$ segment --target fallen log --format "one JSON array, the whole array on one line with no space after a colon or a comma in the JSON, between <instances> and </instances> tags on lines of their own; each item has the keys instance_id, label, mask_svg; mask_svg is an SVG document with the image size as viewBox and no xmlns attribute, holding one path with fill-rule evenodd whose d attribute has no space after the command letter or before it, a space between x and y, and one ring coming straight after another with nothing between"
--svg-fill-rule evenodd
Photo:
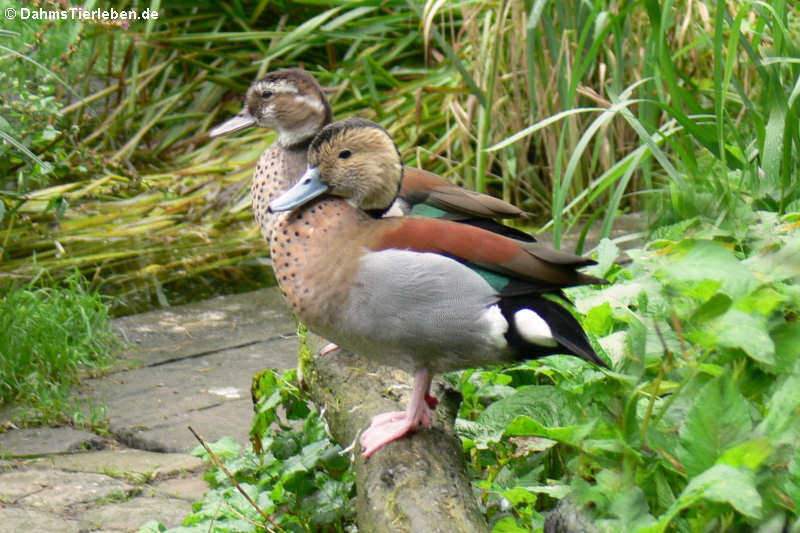
<instances>
[{"instance_id":1,"label":"fallen log","mask_svg":"<svg viewBox=\"0 0 800 533\"><path fill-rule=\"evenodd\" d=\"M340 350L322 356L318 355L322 342L318 337L309 334L306 342L313 356L300 358L303 380L315 402L322 406L333 438L345 449L355 443L353 448L357 490L357 520L360 533L451 533L456 531L467 533L485 533L489 530L476 500L468 477L460 440L455 433L453 425L460 400L459 394L436 380L433 389L440 400L431 428L424 428L385 446L366 459L362 457L356 440L372 416L388 410L404 410L411 388L412 378L400 370L377 365L353 353Z\"/></svg>"}]
</instances>

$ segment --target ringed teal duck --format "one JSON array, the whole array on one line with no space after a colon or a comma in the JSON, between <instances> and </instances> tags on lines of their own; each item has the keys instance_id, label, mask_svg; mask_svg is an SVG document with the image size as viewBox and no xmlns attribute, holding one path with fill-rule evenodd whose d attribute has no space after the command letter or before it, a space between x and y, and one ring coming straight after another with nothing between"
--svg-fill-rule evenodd
<instances>
[{"instance_id":1,"label":"ringed teal duck","mask_svg":"<svg viewBox=\"0 0 800 533\"><path fill-rule=\"evenodd\" d=\"M215 137L233 133L254 126L276 130L278 139L262 154L257 163L251 188L254 216L268 242L275 222L267 207L271 200L296 182L307 166L307 148L313 137L326 125L332 122L331 107L320 85L312 75L302 69L295 68L273 71L255 82L248 88L242 112L210 130L209 137ZM496 222L490 218L507 218L520 216L523 211L508 203L493 197L464 189L433 173L418 168L406 168L391 215L408 215L416 209L425 210L427 214L478 225L499 233L530 241L534 239L522 232Z\"/></svg>"},{"instance_id":2,"label":"ringed teal duck","mask_svg":"<svg viewBox=\"0 0 800 533\"><path fill-rule=\"evenodd\" d=\"M578 267L593 264L592 260L547 248L540 244L514 240L479 228L440 219L416 217L373 218L392 204L404 173L399 153L390 135L376 124L359 118L330 124L319 133L309 146L309 168L295 186L271 202L272 212L289 211L276 224L271 249L275 273L284 297L297 317L313 331L345 348L388 365L403 368L414 375L414 389L407 411L378 414L359 439L364 457L421 425L430 426L435 399L430 396L430 384L434 373L536 358L556 353L571 354L604 367L575 318L551 297L562 297L562 287L605 282L577 271Z\"/></svg>"}]
</instances>

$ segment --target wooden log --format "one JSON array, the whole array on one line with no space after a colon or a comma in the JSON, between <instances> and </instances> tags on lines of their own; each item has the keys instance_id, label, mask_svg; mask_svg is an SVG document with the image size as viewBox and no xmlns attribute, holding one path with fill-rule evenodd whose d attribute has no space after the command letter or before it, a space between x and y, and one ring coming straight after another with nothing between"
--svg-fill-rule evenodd
<instances>
[{"instance_id":1,"label":"wooden log","mask_svg":"<svg viewBox=\"0 0 800 533\"><path fill-rule=\"evenodd\" d=\"M366 459L361 456L357 438L368 425L371 417L385 411L405 409L412 386L412 378L402 371L374 364L367 359L342 349L323 356L317 355L300 359L303 380L315 401L324 408L324 414L334 439L344 448L354 445L357 492L357 520L360 533L451 533L456 531L467 533L486 533L488 528L472 491L460 442L453 427L461 395L436 380L433 389L439 401L431 428L423 428L410 435L388 444ZM318 354L323 341L309 333L307 343L312 354Z\"/></svg>"}]
</instances>

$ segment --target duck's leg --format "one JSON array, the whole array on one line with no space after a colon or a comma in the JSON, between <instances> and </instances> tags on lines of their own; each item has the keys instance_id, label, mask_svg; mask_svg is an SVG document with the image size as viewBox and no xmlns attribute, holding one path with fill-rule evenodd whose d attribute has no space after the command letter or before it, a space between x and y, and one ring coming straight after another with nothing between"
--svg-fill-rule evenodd
<instances>
[{"instance_id":1,"label":"duck's leg","mask_svg":"<svg viewBox=\"0 0 800 533\"><path fill-rule=\"evenodd\" d=\"M430 405L434 399L429 392L432 379L432 373L426 369L416 371L414 379L414 388L407 410L402 412L388 412L377 415L371 419L370 427L362 433L360 441L363 456L367 457L389 442L393 441L418 428L420 424L429 427L432 419L432 411Z\"/></svg>"}]
</instances>

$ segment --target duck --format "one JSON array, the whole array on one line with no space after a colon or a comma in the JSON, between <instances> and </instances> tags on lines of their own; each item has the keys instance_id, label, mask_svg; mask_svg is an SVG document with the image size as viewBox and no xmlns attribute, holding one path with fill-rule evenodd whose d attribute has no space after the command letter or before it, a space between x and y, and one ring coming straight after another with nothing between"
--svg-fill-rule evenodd
<instances>
[{"instance_id":1,"label":"duck","mask_svg":"<svg viewBox=\"0 0 800 533\"><path fill-rule=\"evenodd\" d=\"M295 185L271 201L268 209L278 216L271 246L274 270L282 295L296 317L312 331L349 350L384 364L407 370L415 380L406 410L375 415L360 438L362 456L368 457L387 444L423 426L430 427L436 400L429 391L435 373L528 360L555 354L570 354L603 368L608 366L595 352L584 330L565 306L564 287L606 282L577 270L595 261L550 248L540 243L520 241L478 227L441 219L414 216L379 217L393 205L405 170L397 147L389 133L377 124L357 117L324 126L308 147L308 168Z\"/></svg>"},{"instance_id":2,"label":"duck","mask_svg":"<svg viewBox=\"0 0 800 533\"><path fill-rule=\"evenodd\" d=\"M322 88L313 75L299 67L272 71L251 84L246 93L244 105L240 113L211 129L208 134L211 139L256 126L273 130L278 134L276 141L261 155L256 164L251 189L252 204L254 216L264 238L269 243L275 218L268 210L269 202L296 182L307 166L307 149L312 140L324 127L333 121L332 109ZM457 186L437 174L418 168L406 167L394 205L385 212L392 217L424 212L428 216L438 217L478 226L522 240L535 241L533 237L524 232L497 222L492 219L520 217L524 211L502 200Z\"/></svg>"}]
</instances>

